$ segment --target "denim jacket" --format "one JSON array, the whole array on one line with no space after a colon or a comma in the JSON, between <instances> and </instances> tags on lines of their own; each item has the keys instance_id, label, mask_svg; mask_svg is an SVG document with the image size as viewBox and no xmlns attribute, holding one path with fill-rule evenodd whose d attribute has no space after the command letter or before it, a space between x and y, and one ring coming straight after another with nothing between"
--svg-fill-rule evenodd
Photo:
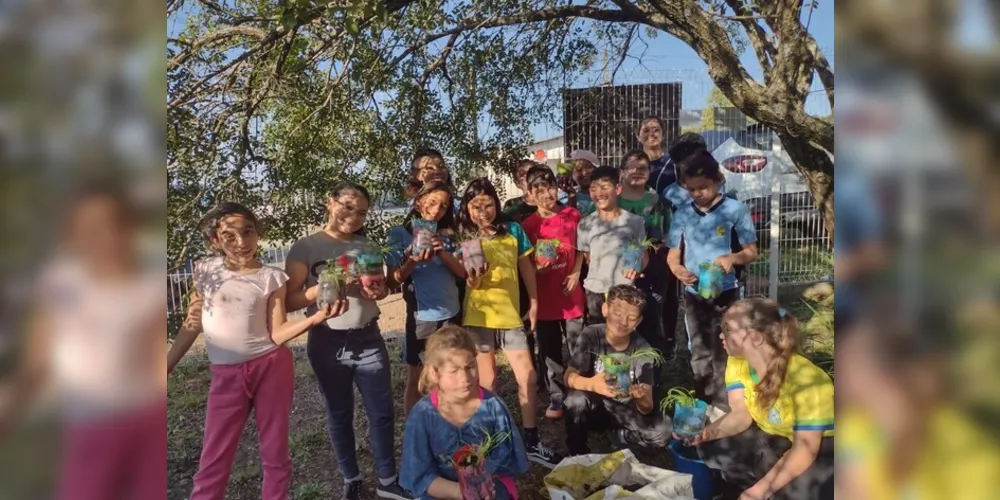
<instances>
[{"instance_id":1,"label":"denim jacket","mask_svg":"<svg viewBox=\"0 0 1000 500\"><path fill-rule=\"evenodd\" d=\"M419 498L427 498L427 491L431 483L438 477L453 481L458 481L457 473L451 463L451 454L465 444L482 442L486 434L509 433L509 437L492 450L487 460L487 470L509 490L514 484L512 478L527 471L528 465L525 446L509 412L502 400L493 393L480 389L481 406L463 426L457 427L446 420L437 410L437 390L422 398L410 412L404 433L400 485ZM511 497L517 493L510 491Z\"/></svg>"}]
</instances>

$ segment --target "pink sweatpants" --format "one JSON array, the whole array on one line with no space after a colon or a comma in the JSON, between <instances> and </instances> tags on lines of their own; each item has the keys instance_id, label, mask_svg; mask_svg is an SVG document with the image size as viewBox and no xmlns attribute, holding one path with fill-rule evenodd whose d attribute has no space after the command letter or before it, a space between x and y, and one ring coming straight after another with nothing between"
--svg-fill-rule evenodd
<instances>
[{"instance_id":1,"label":"pink sweatpants","mask_svg":"<svg viewBox=\"0 0 1000 500\"><path fill-rule=\"evenodd\" d=\"M237 365L211 365L212 379L208 400L203 447L198 471L195 476L191 500L223 500L242 433L252 408L255 413L260 442L259 446L263 471L262 500L287 500L291 475L291 460L289 454L289 423L294 387L294 369L292 353L286 347L280 347L265 356Z\"/></svg>"},{"instance_id":2,"label":"pink sweatpants","mask_svg":"<svg viewBox=\"0 0 1000 500\"><path fill-rule=\"evenodd\" d=\"M62 466L56 497L61 500L102 500L114 498L143 499L166 499L166 403L164 399L146 407L94 421L68 423L65 429L62 457Z\"/></svg>"}]
</instances>

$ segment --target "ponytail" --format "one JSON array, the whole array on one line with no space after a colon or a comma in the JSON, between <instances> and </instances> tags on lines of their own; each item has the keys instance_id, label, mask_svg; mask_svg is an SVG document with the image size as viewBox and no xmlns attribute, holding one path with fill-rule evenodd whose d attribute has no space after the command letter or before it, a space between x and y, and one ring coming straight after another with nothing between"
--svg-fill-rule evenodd
<instances>
[{"instance_id":1,"label":"ponytail","mask_svg":"<svg viewBox=\"0 0 1000 500\"><path fill-rule=\"evenodd\" d=\"M761 333L771 353L771 359L756 385L756 402L759 408L766 410L772 406L778 397L787 372L789 361L798 349L798 328L796 319L773 300L763 299L745 299L737 302L726 311L725 315L738 320L744 328Z\"/></svg>"},{"instance_id":2,"label":"ponytail","mask_svg":"<svg viewBox=\"0 0 1000 500\"><path fill-rule=\"evenodd\" d=\"M797 322L794 317L786 313L781 318L777 324L772 326L773 334L767 335L768 343L776 351L774 356L768 364L766 371L762 376L756 388L757 392L757 403L761 409L770 408L777 398L786 375L789 362L797 347Z\"/></svg>"}]
</instances>

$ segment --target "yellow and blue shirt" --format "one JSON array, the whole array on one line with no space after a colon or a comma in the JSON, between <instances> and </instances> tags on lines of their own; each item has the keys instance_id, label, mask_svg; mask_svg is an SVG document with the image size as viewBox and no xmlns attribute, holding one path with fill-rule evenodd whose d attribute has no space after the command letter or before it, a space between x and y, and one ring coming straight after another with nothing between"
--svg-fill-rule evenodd
<instances>
[{"instance_id":1,"label":"yellow and blue shirt","mask_svg":"<svg viewBox=\"0 0 1000 500\"><path fill-rule=\"evenodd\" d=\"M903 498L915 500L955 499L968 500L994 500L1000 487L1000 442L956 408L945 405L934 409L923 435L924 440L913 468L903 477L894 477L890 463L891 445L886 434L882 432L870 416L859 410L844 411L839 423L840 431L836 445L836 462L838 467L850 467L858 472L859 484L853 485L873 499L894 499Z\"/></svg>"},{"instance_id":2,"label":"yellow and blue shirt","mask_svg":"<svg viewBox=\"0 0 1000 500\"><path fill-rule=\"evenodd\" d=\"M758 375L745 358L729 356L725 376L727 391L743 390L746 405L751 416L760 429L767 433L793 439L795 431L822 431L824 436L834 436L834 385L828 374L801 355L795 354L789 360L787 371L778 396L770 408L760 408L758 404L757 385L759 381Z\"/></svg>"},{"instance_id":3,"label":"yellow and blue shirt","mask_svg":"<svg viewBox=\"0 0 1000 500\"><path fill-rule=\"evenodd\" d=\"M523 328L520 311L520 300L518 284L518 258L529 255L534 249L529 239L519 224L512 222L507 225L508 231L504 234L482 239L483 254L490 267L477 288L468 288L465 295L463 311L463 325L499 329Z\"/></svg>"}]
</instances>

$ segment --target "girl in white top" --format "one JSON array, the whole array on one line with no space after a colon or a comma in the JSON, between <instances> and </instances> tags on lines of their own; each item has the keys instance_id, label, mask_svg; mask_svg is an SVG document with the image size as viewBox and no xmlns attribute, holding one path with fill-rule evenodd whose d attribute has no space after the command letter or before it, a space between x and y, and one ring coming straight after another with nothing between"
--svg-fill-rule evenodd
<instances>
[{"instance_id":1,"label":"girl in white top","mask_svg":"<svg viewBox=\"0 0 1000 500\"><path fill-rule=\"evenodd\" d=\"M203 232L210 245L222 255L197 262L194 269L194 284L187 318L168 354L168 374L203 331L212 373L202 453L191 500L219 500L223 498L241 435L252 408L258 425L263 476L262 498L266 500L287 499L292 467L288 447L288 430L294 383L294 366L291 352L281 345L312 327L344 312L344 301L319 309L304 319L288 323L285 305L287 275L282 270L261 264L256 257L260 230L257 219L249 209L236 203L222 203L211 211L202 221Z\"/></svg>"},{"instance_id":2,"label":"girl in white top","mask_svg":"<svg viewBox=\"0 0 1000 500\"><path fill-rule=\"evenodd\" d=\"M30 408L36 397L50 387L56 396L63 420L62 459L55 495L56 499L161 498L166 487L166 441L163 435L166 423L164 350L167 325L162 275L143 268L136 251L134 211L124 193L111 183L103 182L85 187L70 203L58 256L41 273L29 315L24 352L9 392L0 390L0 441L24 410Z\"/></svg>"}]
</instances>

